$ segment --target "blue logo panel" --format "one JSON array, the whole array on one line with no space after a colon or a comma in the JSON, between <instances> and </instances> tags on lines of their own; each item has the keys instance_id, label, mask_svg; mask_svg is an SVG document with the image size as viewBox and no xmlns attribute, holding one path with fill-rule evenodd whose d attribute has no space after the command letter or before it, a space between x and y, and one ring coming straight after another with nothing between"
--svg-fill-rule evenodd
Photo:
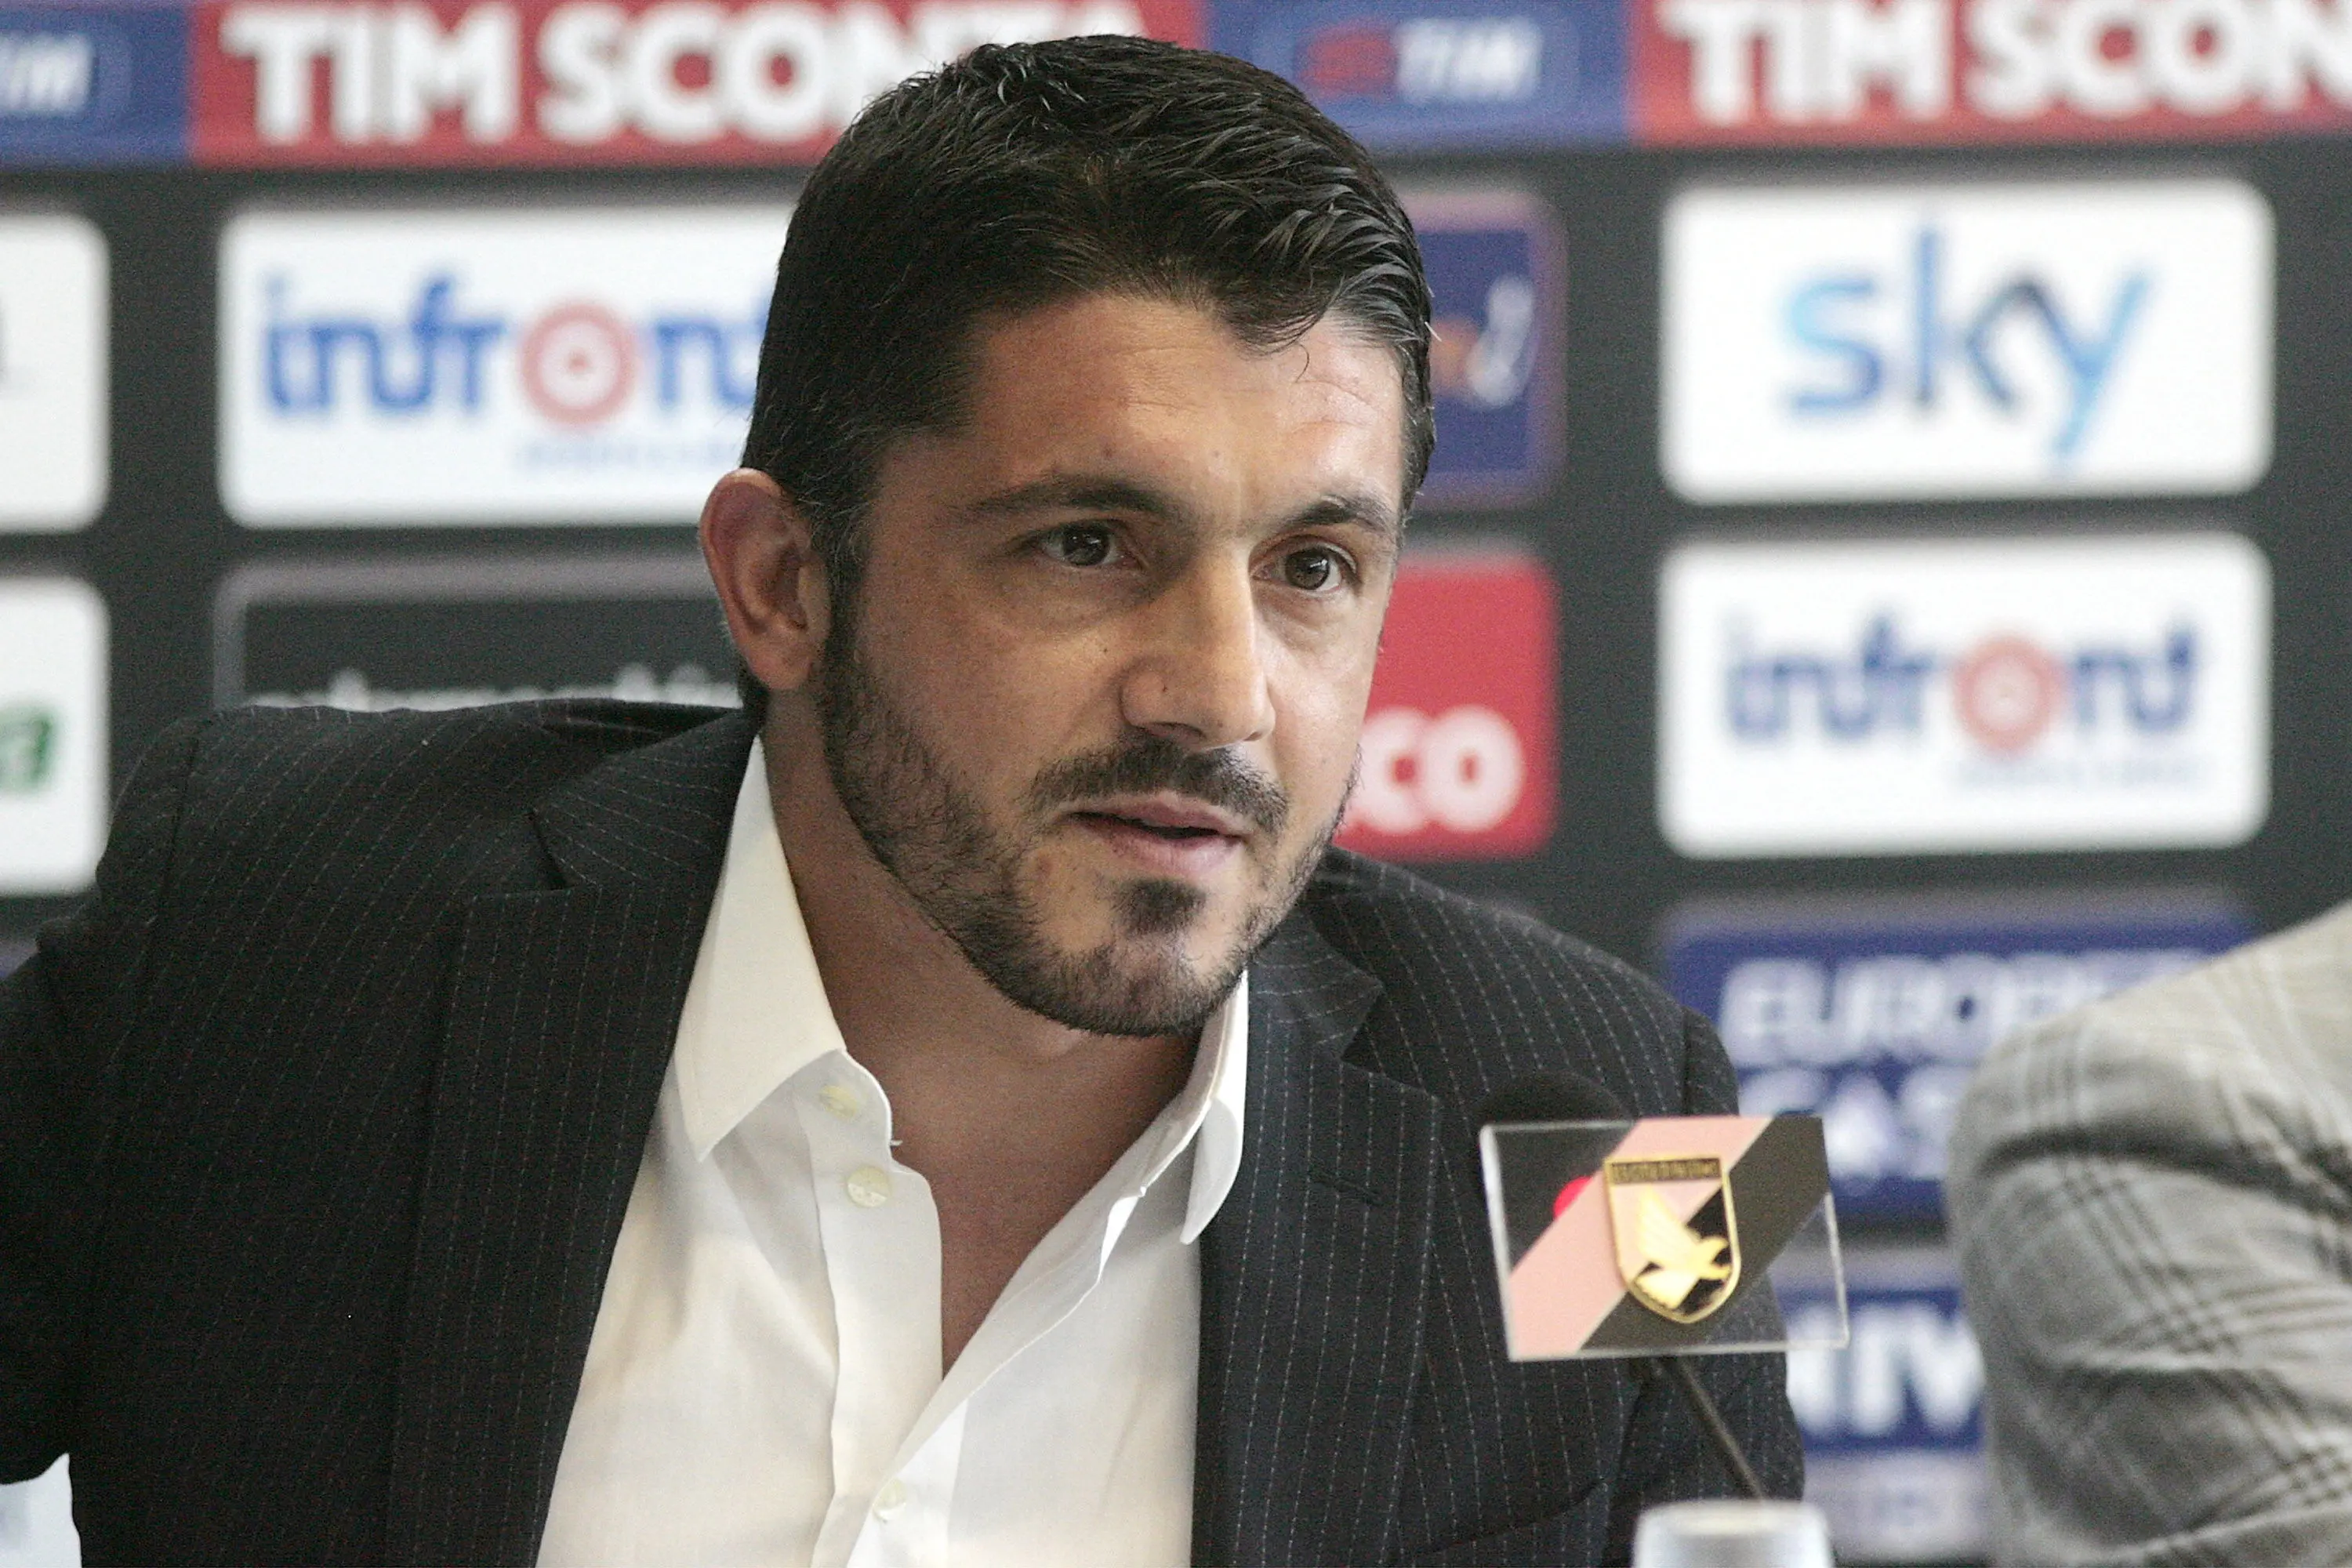
<instances>
[{"instance_id":1,"label":"blue logo panel","mask_svg":"<svg viewBox=\"0 0 2352 1568\"><path fill-rule=\"evenodd\" d=\"M0 6L0 166L178 161L186 154L188 114L187 13L177 6L123 5L109 6Z\"/></svg>"},{"instance_id":2,"label":"blue logo panel","mask_svg":"<svg viewBox=\"0 0 2352 1568\"><path fill-rule=\"evenodd\" d=\"M1613 0L1239 0L1217 7L1213 46L1286 77L1367 145L1384 152L1623 141L1626 136L1624 10Z\"/></svg>"},{"instance_id":3,"label":"blue logo panel","mask_svg":"<svg viewBox=\"0 0 2352 1568\"><path fill-rule=\"evenodd\" d=\"M1506 189L1409 193L1405 200L1420 238L1434 305L1432 363L1436 443L1423 498L1433 506L1511 505L1537 499L1557 466L1561 440L1563 241L1549 212L1535 197Z\"/></svg>"},{"instance_id":4,"label":"blue logo panel","mask_svg":"<svg viewBox=\"0 0 2352 1568\"><path fill-rule=\"evenodd\" d=\"M1740 1078L1743 1110L1754 1115L1804 1111L1823 1117L1836 1202L1843 1220L1903 1222L1938 1218L1946 1141L1966 1082L1986 1048L2009 1033L2105 995L2200 963L2255 934L2242 912L2218 899L2190 896L2123 903L2022 900L2012 905L1859 901L1841 906L1766 905L1688 913L1673 923L1663 957L1668 984L1680 1001L1715 1020Z\"/></svg>"},{"instance_id":5,"label":"blue logo panel","mask_svg":"<svg viewBox=\"0 0 2352 1568\"><path fill-rule=\"evenodd\" d=\"M1863 1247L1848 1251L1847 1296L1849 1342L1843 1351L1794 1350L1788 1353L1789 1397L1805 1443L1808 1498L1828 1516L1835 1547L1844 1561L1893 1563L1979 1558L1986 1543L1990 1494L1982 1453L1985 1380L1981 1355L1965 1314L1951 1259L1940 1247ZM1807 1319L1833 1313L1827 1295L1784 1290L1780 1298L1793 1333L1805 1333Z\"/></svg>"}]
</instances>

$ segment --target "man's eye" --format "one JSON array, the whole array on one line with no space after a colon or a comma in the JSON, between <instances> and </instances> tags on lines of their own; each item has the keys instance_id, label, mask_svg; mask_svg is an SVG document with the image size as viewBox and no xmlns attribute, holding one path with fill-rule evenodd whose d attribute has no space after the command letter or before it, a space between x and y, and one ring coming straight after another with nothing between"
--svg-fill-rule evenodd
<instances>
[{"instance_id":1,"label":"man's eye","mask_svg":"<svg viewBox=\"0 0 2352 1568\"><path fill-rule=\"evenodd\" d=\"M1112 558L1116 546L1111 530L1098 525L1073 525L1055 530L1044 537L1042 546L1047 554L1059 563L1075 567L1091 567L1102 565Z\"/></svg>"},{"instance_id":2,"label":"man's eye","mask_svg":"<svg viewBox=\"0 0 2352 1568\"><path fill-rule=\"evenodd\" d=\"M1306 592L1321 592L1334 585L1343 574L1343 566L1335 552L1328 548L1315 547L1293 551L1283 559L1283 574L1288 586Z\"/></svg>"}]
</instances>

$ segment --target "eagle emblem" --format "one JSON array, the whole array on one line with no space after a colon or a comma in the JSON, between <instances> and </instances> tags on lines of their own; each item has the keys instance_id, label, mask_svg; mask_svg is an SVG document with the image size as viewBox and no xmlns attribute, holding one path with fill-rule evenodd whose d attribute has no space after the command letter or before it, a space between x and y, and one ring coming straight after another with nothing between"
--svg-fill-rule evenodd
<instances>
[{"instance_id":1,"label":"eagle emblem","mask_svg":"<svg viewBox=\"0 0 2352 1568\"><path fill-rule=\"evenodd\" d=\"M1633 1297L1650 1310L1676 1323L1690 1324L1705 1320L1727 1302L1739 1283L1740 1258L1732 1196L1718 1156L1612 1157L1604 1169L1619 1271Z\"/></svg>"}]
</instances>

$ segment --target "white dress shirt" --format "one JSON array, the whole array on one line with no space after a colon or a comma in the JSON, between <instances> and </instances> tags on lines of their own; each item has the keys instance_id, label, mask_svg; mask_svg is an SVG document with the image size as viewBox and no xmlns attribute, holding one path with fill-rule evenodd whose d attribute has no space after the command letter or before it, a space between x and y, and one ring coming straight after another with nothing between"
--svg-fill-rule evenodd
<instances>
[{"instance_id":1,"label":"white dress shirt","mask_svg":"<svg viewBox=\"0 0 2352 1568\"><path fill-rule=\"evenodd\" d=\"M754 746L657 1110L611 1265L561 1460L539 1561L546 1568L673 1563L684 1568L911 1568L924 1564L1177 1568L1189 1561L1198 1352L1198 1237L1226 1196L1240 1162L1246 1067L1246 979L1207 1025L1184 1090L1027 1258L949 1373L941 1376L940 1229L928 1183L891 1155L890 1109L877 1081L849 1056L829 1006L773 823L761 750Z\"/></svg>"}]
</instances>

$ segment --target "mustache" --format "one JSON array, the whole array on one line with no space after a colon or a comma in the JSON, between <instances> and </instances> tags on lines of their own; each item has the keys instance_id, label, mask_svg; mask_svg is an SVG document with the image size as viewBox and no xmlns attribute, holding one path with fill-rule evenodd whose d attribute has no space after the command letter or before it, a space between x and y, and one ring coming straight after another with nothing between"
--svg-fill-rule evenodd
<instances>
[{"instance_id":1,"label":"mustache","mask_svg":"<svg viewBox=\"0 0 2352 1568\"><path fill-rule=\"evenodd\" d=\"M1139 732L1104 751L1060 760L1043 770L1029 787L1026 803L1037 813L1105 795L1167 791L1185 795L1244 819L1271 837L1279 837L1289 814L1289 797L1273 780L1229 749L1196 752L1160 736Z\"/></svg>"}]
</instances>

